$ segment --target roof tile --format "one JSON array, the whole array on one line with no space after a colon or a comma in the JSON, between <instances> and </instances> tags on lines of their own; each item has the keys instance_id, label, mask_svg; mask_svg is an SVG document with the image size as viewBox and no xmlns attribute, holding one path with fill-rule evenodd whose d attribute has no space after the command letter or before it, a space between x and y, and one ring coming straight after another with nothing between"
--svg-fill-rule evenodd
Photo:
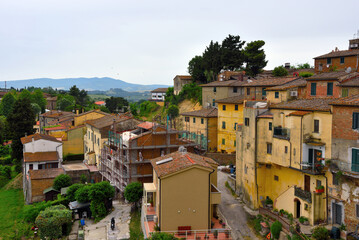
<instances>
[{"instance_id":1,"label":"roof tile","mask_svg":"<svg viewBox=\"0 0 359 240\"><path fill-rule=\"evenodd\" d=\"M300 99L287 102L277 103L279 104L274 104L269 106L270 109L282 109L299 110L320 111L330 111L330 107L329 103L333 101L334 98L315 98L311 99Z\"/></svg>"},{"instance_id":2,"label":"roof tile","mask_svg":"<svg viewBox=\"0 0 359 240\"><path fill-rule=\"evenodd\" d=\"M189 112L181 113L181 115L186 116L190 116L203 117L207 118L216 117L218 116L218 109L216 108L203 108L200 110Z\"/></svg>"},{"instance_id":3,"label":"roof tile","mask_svg":"<svg viewBox=\"0 0 359 240\"><path fill-rule=\"evenodd\" d=\"M31 135L21 138L22 145L23 144L24 144L28 143L32 141L32 138L34 138L34 141L40 140L41 139L51 141L57 142L61 142L62 141L58 141L55 137L48 135L46 135L37 133L32 135Z\"/></svg>"},{"instance_id":4,"label":"roof tile","mask_svg":"<svg viewBox=\"0 0 359 240\"><path fill-rule=\"evenodd\" d=\"M33 170L29 170L29 173L31 180L50 179L55 178L59 175L65 173L63 169L61 168L52 168L50 169Z\"/></svg>"}]
</instances>

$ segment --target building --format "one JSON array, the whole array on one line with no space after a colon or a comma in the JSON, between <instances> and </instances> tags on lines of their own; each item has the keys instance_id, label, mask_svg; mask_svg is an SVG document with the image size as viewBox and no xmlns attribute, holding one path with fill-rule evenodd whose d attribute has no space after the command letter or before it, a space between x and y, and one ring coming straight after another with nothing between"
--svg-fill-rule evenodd
<instances>
[{"instance_id":1,"label":"building","mask_svg":"<svg viewBox=\"0 0 359 240\"><path fill-rule=\"evenodd\" d=\"M347 232L354 232L357 226L359 215L359 145L358 141L359 135L359 95L355 95L350 97L342 98L336 100L331 103L332 107L333 120L332 129L332 156L330 160L330 173L328 177L329 187L329 192L328 213L329 223L336 224L345 224Z\"/></svg>"},{"instance_id":2,"label":"building","mask_svg":"<svg viewBox=\"0 0 359 240\"><path fill-rule=\"evenodd\" d=\"M25 200L28 203L44 200L43 190L53 185L49 185L55 175L61 171L55 169L61 168L62 160L62 142L51 136L40 134L35 134L21 138L21 141L23 145L23 188ZM39 181L46 178L46 184ZM34 175L37 181L33 181ZM50 169L49 173L46 172Z\"/></svg>"},{"instance_id":3,"label":"building","mask_svg":"<svg viewBox=\"0 0 359 240\"><path fill-rule=\"evenodd\" d=\"M96 101L95 104L99 106L105 106L106 105L105 101Z\"/></svg>"},{"instance_id":4,"label":"building","mask_svg":"<svg viewBox=\"0 0 359 240\"><path fill-rule=\"evenodd\" d=\"M58 110L52 110L39 115L41 116L39 118L40 126L40 133L44 133L45 131L45 127L57 125L63 122L64 121L69 121L72 126L73 124L73 118L75 114L71 112L67 112Z\"/></svg>"},{"instance_id":5,"label":"building","mask_svg":"<svg viewBox=\"0 0 359 240\"><path fill-rule=\"evenodd\" d=\"M184 132L182 135L183 138L193 141L200 145L202 150L213 151L217 151L217 124L218 110L215 108L202 108L204 109L189 112L181 113L181 118Z\"/></svg>"},{"instance_id":6,"label":"building","mask_svg":"<svg viewBox=\"0 0 359 240\"><path fill-rule=\"evenodd\" d=\"M239 126L243 124L243 104L245 100L243 95L239 96L231 97L223 99L215 100L218 105L218 123L217 130L218 128L217 135L217 151L224 153L235 153L236 149L236 131Z\"/></svg>"},{"instance_id":7,"label":"building","mask_svg":"<svg viewBox=\"0 0 359 240\"><path fill-rule=\"evenodd\" d=\"M169 88L158 88L151 91L151 97L150 101L154 101L158 104L162 106L163 106L165 99L166 93L168 89Z\"/></svg>"},{"instance_id":8,"label":"building","mask_svg":"<svg viewBox=\"0 0 359 240\"><path fill-rule=\"evenodd\" d=\"M170 231L177 232L181 230L188 230L193 231L198 230L211 229L211 221L214 216L217 216L216 210L217 206L221 201L221 194L217 188L217 168L218 164L212 159L195 154L186 152L184 149L159 157L152 159L151 162L153 169L153 182L144 184L144 197L142 210L143 218L149 219L147 203L152 202L155 210L151 213L151 219L155 219L161 231ZM147 230L143 231L147 235Z\"/></svg>"},{"instance_id":9,"label":"building","mask_svg":"<svg viewBox=\"0 0 359 240\"><path fill-rule=\"evenodd\" d=\"M266 95L268 103L273 104L299 99L306 98L307 94L307 82L304 78L299 78L295 80L278 86L266 88Z\"/></svg>"},{"instance_id":10,"label":"building","mask_svg":"<svg viewBox=\"0 0 359 240\"><path fill-rule=\"evenodd\" d=\"M322 193L316 193L318 188L328 189L327 173L324 159L331 159L331 131L332 121L331 108L329 104L333 100L329 98L321 98L317 99L302 99L270 105L269 109L261 108L257 102L247 102L244 111L244 125L238 132L237 139L240 143L237 149L237 189L244 201L254 208L262 207L267 198L273 199L275 209L283 209L293 214L294 218L307 217L312 225L327 220L327 189Z\"/></svg>"},{"instance_id":11,"label":"building","mask_svg":"<svg viewBox=\"0 0 359 240\"><path fill-rule=\"evenodd\" d=\"M359 94L359 76L354 77L346 81L341 83L338 85L341 89L341 97L346 97L350 96L357 95Z\"/></svg>"},{"instance_id":12,"label":"building","mask_svg":"<svg viewBox=\"0 0 359 240\"><path fill-rule=\"evenodd\" d=\"M177 95L181 92L183 86L187 84L192 83L192 77L189 75L176 75L174 79L173 78L174 84L174 94Z\"/></svg>"},{"instance_id":13,"label":"building","mask_svg":"<svg viewBox=\"0 0 359 240\"><path fill-rule=\"evenodd\" d=\"M346 70L350 68L349 70L353 71L358 72L359 56L359 39L350 39L349 42L349 46L348 50L340 50L337 48L329 53L319 56L314 58L315 62L315 70L318 74L318 72L327 72L341 70Z\"/></svg>"},{"instance_id":14,"label":"building","mask_svg":"<svg viewBox=\"0 0 359 240\"><path fill-rule=\"evenodd\" d=\"M102 153L100 168L100 171L103 177L109 181L116 187L118 193L122 194L126 185L134 181L138 181L143 183L152 181L152 167L149 160L176 151L181 146L188 147L188 151L194 151L193 147L198 145L197 144L179 139L178 136L181 132L172 129L168 129L164 126L149 122L144 122L137 125L135 130L131 130L131 128L124 128L116 127L110 130L109 133L108 139L103 145L101 153Z\"/></svg>"},{"instance_id":15,"label":"building","mask_svg":"<svg viewBox=\"0 0 359 240\"><path fill-rule=\"evenodd\" d=\"M57 108L57 96L53 97L50 96L46 98L47 103L46 108L46 109L51 110L56 110Z\"/></svg>"},{"instance_id":16,"label":"building","mask_svg":"<svg viewBox=\"0 0 359 240\"><path fill-rule=\"evenodd\" d=\"M77 113L74 117L74 127L81 126L79 125L84 125L86 121L97 119L98 119L105 116L111 116L111 114L100 111L100 109L96 109L86 112L84 112L80 114Z\"/></svg>"}]
</instances>

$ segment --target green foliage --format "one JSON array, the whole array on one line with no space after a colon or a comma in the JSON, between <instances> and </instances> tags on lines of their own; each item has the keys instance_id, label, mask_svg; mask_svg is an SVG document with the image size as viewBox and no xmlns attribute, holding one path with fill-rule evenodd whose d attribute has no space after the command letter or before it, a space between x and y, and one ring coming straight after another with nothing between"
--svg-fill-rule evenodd
<instances>
[{"instance_id":1,"label":"green foliage","mask_svg":"<svg viewBox=\"0 0 359 240\"><path fill-rule=\"evenodd\" d=\"M277 77L286 76L288 75L288 71L282 66L277 66L279 67L275 67L272 73L273 73L273 75Z\"/></svg>"},{"instance_id":2,"label":"green foliage","mask_svg":"<svg viewBox=\"0 0 359 240\"><path fill-rule=\"evenodd\" d=\"M268 197L267 197L265 201L266 204L273 204L273 200Z\"/></svg>"},{"instance_id":3,"label":"green foliage","mask_svg":"<svg viewBox=\"0 0 359 240\"><path fill-rule=\"evenodd\" d=\"M61 188L67 187L71 185L71 181L72 181L70 176L65 174L61 174L55 178L54 181L53 187L57 190L61 190Z\"/></svg>"},{"instance_id":4,"label":"green foliage","mask_svg":"<svg viewBox=\"0 0 359 240\"><path fill-rule=\"evenodd\" d=\"M141 199L143 192L142 184L139 182L133 182L129 184L128 184L125 189L124 194L125 199L130 202L132 203L136 203Z\"/></svg>"},{"instance_id":5,"label":"green foliage","mask_svg":"<svg viewBox=\"0 0 359 240\"><path fill-rule=\"evenodd\" d=\"M178 106L174 105L170 105L167 110L167 115L172 119L173 119L179 116L179 110Z\"/></svg>"},{"instance_id":6,"label":"green foliage","mask_svg":"<svg viewBox=\"0 0 359 240\"><path fill-rule=\"evenodd\" d=\"M299 222L302 224L307 221L308 221L308 218L302 216L299 218Z\"/></svg>"},{"instance_id":7,"label":"green foliage","mask_svg":"<svg viewBox=\"0 0 359 240\"><path fill-rule=\"evenodd\" d=\"M188 71L189 73L192 77L193 81L197 82L206 83L207 81L206 77L204 73L206 69L205 69L204 65L203 58L202 56L195 56L195 57L191 59L188 65ZM166 96L167 98L167 95Z\"/></svg>"},{"instance_id":8,"label":"green foliage","mask_svg":"<svg viewBox=\"0 0 359 240\"><path fill-rule=\"evenodd\" d=\"M0 113L6 117L12 112L14 104L15 104L16 100L16 99L13 94L9 92L8 94L7 92L1 100L0 105Z\"/></svg>"},{"instance_id":9,"label":"green foliage","mask_svg":"<svg viewBox=\"0 0 359 240\"><path fill-rule=\"evenodd\" d=\"M138 210L131 212L131 219L129 229L130 227L130 240L143 240L144 238L141 227L141 212Z\"/></svg>"},{"instance_id":10,"label":"green foliage","mask_svg":"<svg viewBox=\"0 0 359 240\"><path fill-rule=\"evenodd\" d=\"M80 179L81 183L85 184L88 180L87 176L85 174L81 174Z\"/></svg>"},{"instance_id":11,"label":"green foliage","mask_svg":"<svg viewBox=\"0 0 359 240\"><path fill-rule=\"evenodd\" d=\"M51 206L51 202L47 202L43 201L44 202L35 203L31 205L25 205L23 211L24 220L28 222L34 223L36 219L40 212Z\"/></svg>"},{"instance_id":12,"label":"green foliage","mask_svg":"<svg viewBox=\"0 0 359 240\"><path fill-rule=\"evenodd\" d=\"M59 94L57 100L57 108L60 110L65 111L65 109L69 107L74 105L75 103L75 98L73 96L66 94Z\"/></svg>"},{"instance_id":13,"label":"green foliage","mask_svg":"<svg viewBox=\"0 0 359 240\"><path fill-rule=\"evenodd\" d=\"M91 201L98 201L98 202L102 201L102 202L106 199L111 198L114 196L115 192L115 190L113 186L111 186L109 182L105 181L101 182L91 185L91 188L89 192L89 196Z\"/></svg>"},{"instance_id":14,"label":"green foliage","mask_svg":"<svg viewBox=\"0 0 359 240\"><path fill-rule=\"evenodd\" d=\"M9 166L1 166L0 164L0 174L5 177L9 179L11 179L11 167Z\"/></svg>"},{"instance_id":15,"label":"green foliage","mask_svg":"<svg viewBox=\"0 0 359 240\"><path fill-rule=\"evenodd\" d=\"M89 190L90 192L91 186L89 185L83 185L85 186L81 186L75 193L75 197L76 201L77 201L81 203L85 203L90 201L89 194Z\"/></svg>"},{"instance_id":16,"label":"green foliage","mask_svg":"<svg viewBox=\"0 0 359 240\"><path fill-rule=\"evenodd\" d=\"M147 116L152 112L153 112L158 108L160 107L154 102L148 101L146 101L140 104L140 116Z\"/></svg>"},{"instance_id":17,"label":"green foliage","mask_svg":"<svg viewBox=\"0 0 359 240\"><path fill-rule=\"evenodd\" d=\"M307 78L313 76L314 74L315 73L307 72L303 72L299 73L299 77L300 76L304 78Z\"/></svg>"},{"instance_id":18,"label":"green foliage","mask_svg":"<svg viewBox=\"0 0 359 240\"><path fill-rule=\"evenodd\" d=\"M314 228L313 232L312 237L317 240L325 240L329 239L329 230L324 227L317 227L315 228Z\"/></svg>"},{"instance_id":19,"label":"green foliage","mask_svg":"<svg viewBox=\"0 0 359 240\"><path fill-rule=\"evenodd\" d=\"M110 113L110 110L105 106L100 106L100 110L103 112Z\"/></svg>"},{"instance_id":20,"label":"green foliage","mask_svg":"<svg viewBox=\"0 0 359 240\"><path fill-rule=\"evenodd\" d=\"M41 111L41 112L45 112L45 110L47 103L46 99L45 99L42 91L40 90L42 89L37 89L32 93L31 98L31 102L38 105L40 107Z\"/></svg>"},{"instance_id":21,"label":"green foliage","mask_svg":"<svg viewBox=\"0 0 359 240\"><path fill-rule=\"evenodd\" d=\"M125 110L126 111L129 104L127 100L121 97L110 97L105 100L107 109L112 113L119 112L123 107Z\"/></svg>"},{"instance_id":22,"label":"green foliage","mask_svg":"<svg viewBox=\"0 0 359 240\"><path fill-rule=\"evenodd\" d=\"M221 57L222 64L224 69L227 69L233 71L238 69L242 66L244 61L243 56L242 48L245 43L245 41L241 41L239 36L228 35L222 42Z\"/></svg>"},{"instance_id":23,"label":"green foliage","mask_svg":"<svg viewBox=\"0 0 359 240\"><path fill-rule=\"evenodd\" d=\"M207 46L203 54L203 62L206 70L205 73L208 82L216 81L217 76L219 72L223 69L223 65L221 61L221 54L222 56L221 45L217 42L215 42L211 41L209 45L210 46Z\"/></svg>"},{"instance_id":24,"label":"green foliage","mask_svg":"<svg viewBox=\"0 0 359 240\"><path fill-rule=\"evenodd\" d=\"M51 239L55 239L59 238L63 236L63 227L67 225L71 225L72 215L71 211L67 209L66 208L65 206L61 205L55 205L57 206L52 206L47 208L43 211L40 212L40 213L36 219L35 223L38 227L39 228L40 236L42 239L47 238Z\"/></svg>"},{"instance_id":25,"label":"green foliage","mask_svg":"<svg viewBox=\"0 0 359 240\"><path fill-rule=\"evenodd\" d=\"M138 107L136 103L130 103L130 109L131 113L133 116L137 116L138 114Z\"/></svg>"},{"instance_id":26,"label":"green foliage","mask_svg":"<svg viewBox=\"0 0 359 240\"><path fill-rule=\"evenodd\" d=\"M75 195L76 191L84 185L82 184L77 183L72 185L67 189L66 196L69 200L71 202L76 200Z\"/></svg>"},{"instance_id":27,"label":"green foliage","mask_svg":"<svg viewBox=\"0 0 359 240\"><path fill-rule=\"evenodd\" d=\"M308 63L302 63L304 64L299 64L294 68L299 69L304 69L315 68L312 66Z\"/></svg>"},{"instance_id":28,"label":"green foliage","mask_svg":"<svg viewBox=\"0 0 359 240\"><path fill-rule=\"evenodd\" d=\"M247 75L254 76L261 72L262 69L267 65L266 56L264 51L262 48L265 44L266 43L262 40L259 40L248 43L244 50L244 60L246 64L245 70Z\"/></svg>"},{"instance_id":29,"label":"green foliage","mask_svg":"<svg viewBox=\"0 0 359 240\"><path fill-rule=\"evenodd\" d=\"M103 201L91 201L90 207L92 214L95 219L103 218L107 213L105 205Z\"/></svg>"},{"instance_id":30,"label":"green foliage","mask_svg":"<svg viewBox=\"0 0 359 240\"><path fill-rule=\"evenodd\" d=\"M346 231L346 225L345 224L341 224L340 228L339 226L340 231Z\"/></svg>"},{"instance_id":31,"label":"green foliage","mask_svg":"<svg viewBox=\"0 0 359 240\"><path fill-rule=\"evenodd\" d=\"M20 94L19 93L18 99L27 99L31 101L31 94L27 89L23 89Z\"/></svg>"},{"instance_id":32,"label":"green foliage","mask_svg":"<svg viewBox=\"0 0 359 240\"><path fill-rule=\"evenodd\" d=\"M176 240L179 238L176 238L173 234L161 232L157 232L153 233L151 237L147 239L150 240Z\"/></svg>"},{"instance_id":33,"label":"green foliage","mask_svg":"<svg viewBox=\"0 0 359 240\"><path fill-rule=\"evenodd\" d=\"M274 239L279 239L279 236L282 229L282 225L279 221L275 221L271 226L270 228L272 235Z\"/></svg>"},{"instance_id":34,"label":"green foliage","mask_svg":"<svg viewBox=\"0 0 359 240\"><path fill-rule=\"evenodd\" d=\"M179 93L179 97L181 100L182 102L182 99L186 99L196 102L202 103L202 88L195 83L191 83L189 84L185 84L182 88L181 92Z\"/></svg>"},{"instance_id":35,"label":"green foliage","mask_svg":"<svg viewBox=\"0 0 359 240\"><path fill-rule=\"evenodd\" d=\"M41 113L41 108L38 104L34 103L31 103L32 110L35 116L36 115L37 115Z\"/></svg>"}]
</instances>

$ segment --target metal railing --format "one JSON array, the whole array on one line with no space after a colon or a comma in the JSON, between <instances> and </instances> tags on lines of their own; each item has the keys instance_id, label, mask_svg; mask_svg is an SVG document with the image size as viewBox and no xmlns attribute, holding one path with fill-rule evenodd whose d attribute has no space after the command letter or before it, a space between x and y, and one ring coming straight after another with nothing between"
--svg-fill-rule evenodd
<instances>
[{"instance_id":1,"label":"metal railing","mask_svg":"<svg viewBox=\"0 0 359 240\"><path fill-rule=\"evenodd\" d=\"M312 196L311 192L306 191L298 187L295 187L294 190L294 194L295 196L300 198L305 201L309 202L307 203L312 203Z\"/></svg>"},{"instance_id":2,"label":"metal railing","mask_svg":"<svg viewBox=\"0 0 359 240\"><path fill-rule=\"evenodd\" d=\"M301 164L302 170L314 173L323 173L325 165L320 161L312 162L312 163L305 161L304 160Z\"/></svg>"}]
</instances>

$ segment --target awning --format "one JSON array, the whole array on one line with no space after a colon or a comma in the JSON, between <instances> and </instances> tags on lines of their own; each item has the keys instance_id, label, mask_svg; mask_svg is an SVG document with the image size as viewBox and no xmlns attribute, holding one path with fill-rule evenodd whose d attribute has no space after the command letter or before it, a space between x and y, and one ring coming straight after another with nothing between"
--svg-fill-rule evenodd
<instances>
[{"instance_id":1,"label":"awning","mask_svg":"<svg viewBox=\"0 0 359 240\"><path fill-rule=\"evenodd\" d=\"M154 183L144 183L144 188L145 192L156 192L156 185L155 187Z\"/></svg>"}]
</instances>

